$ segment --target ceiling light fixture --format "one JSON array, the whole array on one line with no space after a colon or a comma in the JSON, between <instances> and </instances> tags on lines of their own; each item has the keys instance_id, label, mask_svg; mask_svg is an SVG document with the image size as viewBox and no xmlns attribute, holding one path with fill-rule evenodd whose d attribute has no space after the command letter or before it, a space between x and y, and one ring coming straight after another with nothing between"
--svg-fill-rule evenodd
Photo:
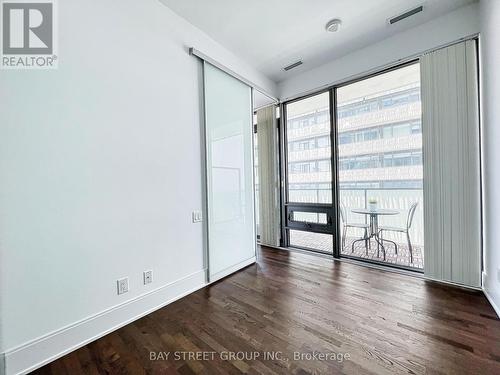
<instances>
[{"instance_id":1,"label":"ceiling light fixture","mask_svg":"<svg viewBox=\"0 0 500 375\"><path fill-rule=\"evenodd\" d=\"M326 31L331 32L336 32L338 31L340 26L342 23L343 22L339 19L332 19L326 24L325 29Z\"/></svg>"}]
</instances>

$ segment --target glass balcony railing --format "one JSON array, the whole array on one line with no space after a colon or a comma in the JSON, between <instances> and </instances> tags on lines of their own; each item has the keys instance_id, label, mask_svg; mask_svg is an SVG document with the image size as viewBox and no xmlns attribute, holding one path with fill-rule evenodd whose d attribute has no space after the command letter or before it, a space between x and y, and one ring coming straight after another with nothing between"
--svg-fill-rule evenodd
<instances>
[{"instance_id":1,"label":"glass balcony railing","mask_svg":"<svg viewBox=\"0 0 500 375\"><path fill-rule=\"evenodd\" d=\"M423 189L413 188L340 188L339 193L340 201L344 206L346 210L346 221L352 223L362 223L367 222L367 216L354 213L352 210L359 208L368 208L368 200L374 198L377 202L377 208L386 209L397 210L400 214L388 216L381 216L379 220L379 226L405 227L408 216L408 212L412 204L417 202L418 204L409 233L411 238L412 244L416 246L424 246L423 203ZM313 201L319 203L327 203L331 198L331 190L327 189L294 189L289 191L290 196L290 200L297 203ZM398 243L406 243L406 234L389 232L385 237ZM359 237L363 236L362 230L352 229L349 235L353 237Z\"/></svg>"},{"instance_id":2,"label":"glass balcony railing","mask_svg":"<svg viewBox=\"0 0 500 375\"><path fill-rule=\"evenodd\" d=\"M351 209L362 208L368 208L368 199L375 199L377 202L377 208L395 210L399 211L399 215L381 216L379 219L379 226L406 227L409 209L413 203L418 203L418 205L409 231L412 244L422 247L424 243L423 200L423 189L394 188L374 188L370 189L362 188L346 188L340 190L340 200L346 209L346 221L355 223L365 222L367 216L353 213ZM397 243L407 243L406 235L402 233L388 232L383 236ZM362 230L357 233L353 230L353 235L363 236Z\"/></svg>"}]
</instances>

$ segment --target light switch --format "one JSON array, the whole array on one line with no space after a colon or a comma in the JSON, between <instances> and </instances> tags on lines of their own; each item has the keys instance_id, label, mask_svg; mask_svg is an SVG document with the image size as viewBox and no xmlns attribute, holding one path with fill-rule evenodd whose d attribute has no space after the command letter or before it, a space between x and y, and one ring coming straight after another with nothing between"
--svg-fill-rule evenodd
<instances>
[{"instance_id":1,"label":"light switch","mask_svg":"<svg viewBox=\"0 0 500 375\"><path fill-rule=\"evenodd\" d=\"M192 222L195 223L202 222L203 218L202 216L202 212L198 210L196 210L192 212Z\"/></svg>"}]
</instances>

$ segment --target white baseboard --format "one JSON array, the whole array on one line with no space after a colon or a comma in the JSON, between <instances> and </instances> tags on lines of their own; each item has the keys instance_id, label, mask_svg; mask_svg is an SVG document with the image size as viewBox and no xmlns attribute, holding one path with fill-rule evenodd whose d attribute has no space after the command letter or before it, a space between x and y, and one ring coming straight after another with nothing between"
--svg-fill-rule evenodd
<instances>
[{"instance_id":1,"label":"white baseboard","mask_svg":"<svg viewBox=\"0 0 500 375\"><path fill-rule=\"evenodd\" d=\"M426 274L422 275L422 278L429 281L436 282L442 284L448 285L465 289L467 289L479 291L483 291L483 289L480 285L476 286L463 284L451 281L444 280L427 276L425 275Z\"/></svg>"},{"instance_id":2,"label":"white baseboard","mask_svg":"<svg viewBox=\"0 0 500 375\"><path fill-rule=\"evenodd\" d=\"M483 289L483 291L486 297L496 313L498 317L499 319L500 317L500 308L495 302L491 294L487 289Z\"/></svg>"},{"instance_id":3,"label":"white baseboard","mask_svg":"<svg viewBox=\"0 0 500 375\"><path fill-rule=\"evenodd\" d=\"M496 292L494 287L492 288L490 284L488 275L484 270L482 273L482 280L483 292L499 318L500 318L500 307L498 303L499 303L500 299L500 292Z\"/></svg>"},{"instance_id":4,"label":"white baseboard","mask_svg":"<svg viewBox=\"0 0 500 375\"><path fill-rule=\"evenodd\" d=\"M25 374L36 369L109 333L205 286L206 282L206 270L201 270L183 278L94 315L17 347L9 350L5 353L4 368L0 368L0 375L5 369L5 374Z\"/></svg>"},{"instance_id":5,"label":"white baseboard","mask_svg":"<svg viewBox=\"0 0 500 375\"><path fill-rule=\"evenodd\" d=\"M225 277L243 268L256 262L256 256L253 256L253 257L221 271L209 276L209 282L212 283Z\"/></svg>"}]
</instances>

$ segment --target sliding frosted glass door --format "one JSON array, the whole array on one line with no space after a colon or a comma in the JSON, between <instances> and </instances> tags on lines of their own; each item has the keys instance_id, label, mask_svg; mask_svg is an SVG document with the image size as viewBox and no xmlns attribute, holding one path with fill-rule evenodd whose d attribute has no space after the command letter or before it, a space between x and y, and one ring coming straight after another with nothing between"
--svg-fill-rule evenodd
<instances>
[{"instance_id":1,"label":"sliding frosted glass door","mask_svg":"<svg viewBox=\"0 0 500 375\"><path fill-rule=\"evenodd\" d=\"M253 184L252 111L251 88L243 83L206 62L204 66L206 153L207 200L208 206L208 264L210 282L223 277L255 261L255 237Z\"/></svg>"}]
</instances>

